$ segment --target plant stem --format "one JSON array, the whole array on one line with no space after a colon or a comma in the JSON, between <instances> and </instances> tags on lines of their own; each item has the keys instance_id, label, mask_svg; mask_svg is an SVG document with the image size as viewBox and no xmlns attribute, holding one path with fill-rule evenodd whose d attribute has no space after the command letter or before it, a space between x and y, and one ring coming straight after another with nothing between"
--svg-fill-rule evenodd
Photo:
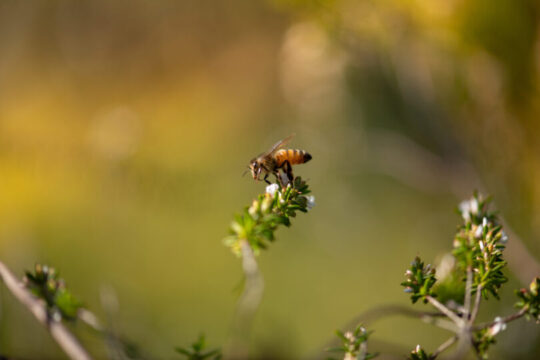
<instances>
[{"instance_id":1,"label":"plant stem","mask_svg":"<svg viewBox=\"0 0 540 360\"><path fill-rule=\"evenodd\" d=\"M243 359L248 357L248 340L254 316L259 306L264 288L264 284L263 279L259 271L255 256L251 247L247 240L241 240L242 264L245 280L244 290L238 302L235 315L233 321L233 328L231 338L225 356L226 359Z\"/></svg>"},{"instance_id":2,"label":"plant stem","mask_svg":"<svg viewBox=\"0 0 540 360\"><path fill-rule=\"evenodd\" d=\"M467 268L466 285L465 291L464 306L464 314L463 318L466 322L469 318L471 304L472 288L472 286L473 277L471 265L470 267L470 264Z\"/></svg>"},{"instance_id":3,"label":"plant stem","mask_svg":"<svg viewBox=\"0 0 540 360\"><path fill-rule=\"evenodd\" d=\"M438 347L435 351L430 357L430 360L431 360L435 359L438 355L444 351L452 345L458 340L458 336L456 335L450 338Z\"/></svg>"},{"instance_id":4,"label":"plant stem","mask_svg":"<svg viewBox=\"0 0 540 360\"><path fill-rule=\"evenodd\" d=\"M457 332L457 329L454 323L443 319L446 315L440 312L429 312L419 311L406 306L395 304L388 304L369 309L356 317L343 327L343 329L347 329L354 328L360 324L367 324L392 316L402 316L419 319L424 322L428 323L453 332Z\"/></svg>"},{"instance_id":5,"label":"plant stem","mask_svg":"<svg viewBox=\"0 0 540 360\"><path fill-rule=\"evenodd\" d=\"M426 323L431 324L440 328L446 330L450 331L454 333L458 333L459 329L454 322L443 319L433 318L422 318L424 319L420 319Z\"/></svg>"},{"instance_id":6,"label":"plant stem","mask_svg":"<svg viewBox=\"0 0 540 360\"><path fill-rule=\"evenodd\" d=\"M80 308L77 313L77 318L79 319L91 328L96 331L100 333L104 333L106 330L97 317L90 311L86 309L82 308Z\"/></svg>"},{"instance_id":7,"label":"plant stem","mask_svg":"<svg viewBox=\"0 0 540 360\"><path fill-rule=\"evenodd\" d=\"M502 319L501 322L505 323L509 323L510 322L520 318L525 315L526 311L527 312L528 308L524 307L526 308L523 308L518 312L514 314L508 316ZM494 325L498 322L496 321L493 321L484 323L474 326L473 329L475 331L480 330Z\"/></svg>"},{"instance_id":8,"label":"plant stem","mask_svg":"<svg viewBox=\"0 0 540 360\"><path fill-rule=\"evenodd\" d=\"M53 338L59 345L69 358L75 360L90 360L91 356L82 346L71 332L59 321L52 319L48 313L43 302L32 294L11 272L1 261L0 264L0 277L6 286L18 301L26 307L35 317L41 324L47 328Z\"/></svg>"},{"instance_id":9,"label":"plant stem","mask_svg":"<svg viewBox=\"0 0 540 360\"><path fill-rule=\"evenodd\" d=\"M431 296L427 295L426 298L430 303L449 318L460 328L463 326L463 320L459 317L453 312L444 305L437 300Z\"/></svg>"},{"instance_id":10,"label":"plant stem","mask_svg":"<svg viewBox=\"0 0 540 360\"><path fill-rule=\"evenodd\" d=\"M367 341L363 341L360 345L359 354L358 359L365 360L365 359L367 355Z\"/></svg>"},{"instance_id":11,"label":"plant stem","mask_svg":"<svg viewBox=\"0 0 540 360\"><path fill-rule=\"evenodd\" d=\"M483 286L479 285L476 290L475 302L474 303L470 320L470 324L473 324L477 316L479 310L479 306L481 301L482 287Z\"/></svg>"},{"instance_id":12,"label":"plant stem","mask_svg":"<svg viewBox=\"0 0 540 360\"><path fill-rule=\"evenodd\" d=\"M458 335L458 346L456 350L451 358L453 360L460 360L464 359L467 352L471 348L472 344L472 334L471 329L465 322L461 328L461 332Z\"/></svg>"}]
</instances>

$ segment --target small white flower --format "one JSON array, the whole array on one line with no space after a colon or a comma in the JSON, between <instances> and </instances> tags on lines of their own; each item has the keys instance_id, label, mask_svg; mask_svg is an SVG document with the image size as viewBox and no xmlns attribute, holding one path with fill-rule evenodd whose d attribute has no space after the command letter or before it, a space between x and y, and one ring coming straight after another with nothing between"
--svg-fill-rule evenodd
<instances>
[{"instance_id":1,"label":"small white flower","mask_svg":"<svg viewBox=\"0 0 540 360\"><path fill-rule=\"evenodd\" d=\"M483 241L479 241L479 244L481 251L484 251L484 245Z\"/></svg>"},{"instance_id":2,"label":"small white flower","mask_svg":"<svg viewBox=\"0 0 540 360\"><path fill-rule=\"evenodd\" d=\"M264 213L266 213L268 209L269 209L271 205L273 200L269 197L265 197L262 202L261 205L261 211Z\"/></svg>"},{"instance_id":3,"label":"small white flower","mask_svg":"<svg viewBox=\"0 0 540 360\"><path fill-rule=\"evenodd\" d=\"M481 238L483 233L484 226L482 225L478 225L475 231L474 236L476 238Z\"/></svg>"},{"instance_id":4,"label":"small white flower","mask_svg":"<svg viewBox=\"0 0 540 360\"><path fill-rule=\"evenodd\" d=\"M470 210L472 214L477 214L479 210L479 204L477 199L473 197L473 198L470 199Z\"/></svg>"},{"instance_id":5,"label":"small white flower","mask_svg":"<svg viewBox=\"0 0 540 360\"><path fill-rule=\"evenodd\" d=\"M504 244L507 243L508 239L508 238L507 234L503 231L502 230L501 235L500 242Z\"/></svg>"},{"instance_id":6,"label":"small white flower","mask_svg":"<svg viewBox=\"0 0 540 360\"><path fill-rule=\"evenodd\" d=\"M355 338L352 332L349 331L345 333L344 336L346 338L350 341L352 342L355 341Z\"/></svg>"},{"instance_id":7,"label":"small white flower","mask_svg":"<svg viewBox=\"0 0 540 360\"><path fill-rule=\"evenodd\" d=\"M266 187L266 193L271 195L273 198L275 195L275 194L278 190L279 189L279 185L277 184L271 184L267 186Z\"/></svg>"},{"instance_id":8,"label":"small white flower","mask_svg":"<svg viewBox=\"0 0 540 360\"><path fill-rule=\"evenodd\" d=\"M409 269L407 269L405 273L406 276L412 276L413 274L413 272Z\"/></svg>"},{"instance_id":9,"label":"small white flower","mask_svg":"<svg viewBox=\"0 0 540 360\"><path fill-rule=\"evenodd\" d=\"M315 197L311 195L312 196L306 196L307 200L307 206L306 204L307 210L311 210L315 205Z\"/></svg>"},{"instance_id":10,"label":"small white flower","mask_svg":"<svg viewBox=\"0 0 540 360\"><path fill-rule=\"evenodd\" d=\"M506 324L501 317L497 317L494 319L495 323L495 324L491 326L489 332L491 336L495 336L496 335L500 332L505 330L506 328Z\"/></svg>"},{"instance_id":11,"label":"small white flower","mask_svg":"<svg viewBox=\"0 0 540 360\"><path fill-rule=\"evenodd\" d=\"M483 217L482 224L483 227L486 227L488 224L488 219L485 217Z\"/></svg>"},{"instance_id":12,"label":"small white flower","mask_svg":"<svg viewBox=\"0 0 540 360\"><path fill-rule=\"evenodd\" d=\"M416 353L420 352L421 348L422 347L418 344L415 349Z\"/></svg>"},{"instance_id":13,"label":"small white flower","mask_svg":"<svg viewBox=\"0 0 540 360\"><path fill-rule=\"evenodd\" d=\"M254 200L251 206L249 207L248 212L252 217L256 217L259 205L257 200Z\"/></svg>"},{"instance_id":14,"label":"small white flower","mask_svg":"<svg viewBox=\"0 0 540 360\"><path fill-rule=\"evenodd\" d=\"M466 222L470 221L470 217L472 213L472 215L476 215L478 212L478 201L474 197L470 199L462 201L459 206L459 211L460 211L463 218Z\"/></svg>"},{"instance_id":15,"label":"small white flower","mask_svg":"<svg viewBox=\"0 0 540 360\"><path fill-rule=\"evenodd\" d=\"M470 219L469 202L467 201L462 201L459 205L459 210L465 222L468 222Z\"/></svg>"}]
</instances>

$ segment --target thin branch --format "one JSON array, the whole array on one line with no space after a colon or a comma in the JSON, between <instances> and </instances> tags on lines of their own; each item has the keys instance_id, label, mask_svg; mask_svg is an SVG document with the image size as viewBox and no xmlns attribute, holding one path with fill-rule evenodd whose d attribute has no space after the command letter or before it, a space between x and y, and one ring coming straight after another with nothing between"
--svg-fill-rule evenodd
<instances>
[{"instance_id":1,"label":"thin branch","mask_svg":"<svg viewBox=\"0 0 540 360\"><path fill-rule=\"evenodd\" d=\"M463 318L466 322L469 318L471 303L472 287L473 275L471 266L469 265L467 268L466 285L465 289L464 308L464 314Z\"/></svg>"},{"instance_id":2,"label":"thin branch","mask_svg":"<svg viewBox=\"0 0 540 360\"><path fill-rule=\"evenodd\" d=\"M419 319L422 321L453 332L457 332L457 328L454 323L441 318L447 316L440 312L430 312L420 311L410 308L410 307L397 304L388 304L369 309L354 318L342 328L345 329L349 329L354 328L360 324L369 324L387 317L396 316L402 316Z\"/></svg>"},{"instance_id":3,"label":"thin branch","mask_svg":"<svg viewBox=\"0 0 540 360\"><path fill-rule=\"evenodd\" d=\"M388 304L379 306L369 309L357 316L347 324L344 328L349 329L354 328L360 324L367 324L387 317L399 315L420 319L427 318L432 318L446 316L438 312L433 312L419 311L406 306L395 304Z\"/></svg>"},{"instance_id":4,"label":"thin branch","mask_svg":"<svg viewBox=\"0 0 540 360\"><path fill-rule=\"evenodd\" d=\"M450 338L438 347L435 351L430 357L430 360L436 359L437 356L451 346L457 341L459 337L456 335Z\"/></svg>"},{"instance_id":5,"label":"thin branch","mask_svg":"<svg viewBox=\"0 0 540 360\"><path fill-rule=\"evenodd\" d=\"M463 320L459 317L453 312L444 305L431 296L427 295L426 298L430 303L449 318L460 328L463 326Z\"/></svg>"},{"instance_id":6,"label":"thin branch","mask_svg":"<svg viewBox=\"0 0 540 360\"><path fill-rule=\"evenodd\" d=\"M429 318L425 317L427 318L422 318L421 320L427 323L452 332L457 334L460 330L458 329L460 329L454 322L443 319L435 318Z\"/></svg>"},{"instance_id":7,"label":"thin branch","mask_svg":"<svg viewBox=\"0 0 540 360\"><path fill-rule=\"evenodd\" d=\"M365 360L366 357L368 352L367 351L367 341L363 341L360 345L359 351L359 355L358 358L364 360Z\"/></svg>"},{"instance_id":8,"label":"thin branch","mask_svg":"<svg viewBox=\"0 0 540 360\"><path fill-rule=\"evenodd\" d=\"M71 332L59 321L51 318L48 314L43 302L33 295L26 288L11 272L1 261L0 263L0 276L6 286L18 301L26 307L36 318L41 324L47 328L53 338L59 345L68 357L74 360L90 360L91 356L82 346Z\"/></svg>"},{"instance_id":9,"label":"thin branch","mask_svg":"<svg viewBox=\"0 0 540 360\"><path fill-rule=\"evenodd\" d=\"M525 315L528 310L527 306L526 308L522 308L518 313L511 315L508 316L502 319L502 320L504 323L508 323L515 320L520 318Z\"/></svg>"},{"instance_id":10,"label":"thin branch","mask_svg":"<svg viewBox=\"0 0 540 360\"><path fill-rule=\"evenodd\" d=\"M502 322L505 323L505 324L518 319L525 315L528 309L529 308L523 308L518 312L516 313L503 318L499 321L494 321L483 323L477 325L472 328L475 331L490 327L494 325L498 322Z\"/></svg>"},{"instance_id":11,"label":"thin branch","mask_svg":"<svg viewBox=\"0 0 540 360\"><path fill-rule=\"evenodd\" d=\"M128 344L116 334L110 323L106 328L100 321L90 310L82 308L78 310L77 317L80 320L96 332L99 336L103 338L107 346L108 358L112 360L127 360L133 358L133 356L129 356L126 352L126 347Z\"/></svg>"},{"instance_id":12,"label":"thin branch","mask_svg":"<svg viewBox=\"0 0 540 360\"><path fill-rule=\"evenodd\" d=\"M458 340L459 340L457 349L454 353L449 359L456 360L461 360L465 358L465 356L470 349L472 345L472 337L471 328L465 324L464 325L461 332L458 335Z\"/></svg>"},{"instance_id":13,"label":"thin branch","mask_svg":"<svg viewBox=\"0 0 540 360\"><path fill-rule=\"evenodd\" d=\"M482 289L483 288L479 285L476 290L476 293L474 305L472 311L470 320L470 324L473 324L476 318L478 313L481 300Z\"/></svg>"},{"instance_id":14,"label":"thin branch","mask_svg":"<svg viewBox=\"0 0 540 360\"><path fill-rule=\"evenodd\" d=\"M471 265L467 265L467 270L466 281L463 312L463 317L461 320L460 331L458 335L459 341L455 356L456 359L462 359L465 355L469 348L472 340L469 322L469 317L471 313L471 302L472 292L473 274Z\"/></svg>"},{"instance_id":15,"label":"thin branch","mask_svg":"<svg viewBox=\"0 0 540 360\"><path fill-rule=\"evenodd\" d=\"M247 240L242 240L241 246L242 254L242 265L245 278L245 283L244 290L238 302L234 319L232 333L225 358L230 359L242 359L248 357L248 340L254 316L260 304L264 287L263 279L259 271L255 256L252 249Z\"/></svg>"},{"instance_id":16,"label":"thin branch","mask_svg":"<svg viewBox=\"0 0 540 360\"><path fill-rule=\"evenodd\" d=\"M422 319L425 318L433 318L446 316L439 312L427 312L415 310L410 307L397 304L390 304L388 305L384 305L372 308L359 315L349 324L348 328L354 327L360 323L367 323L375 321L390 316L401 315L409 317L418 318Z\"/></svg>"},{"instance_id":17,"label":"thin branch","mask_svg":"<svg viewBox=\"0 0 540 360\"><path fill-rule=\"evenodd\" d=\"M83 308L80 308L77 313L77 318L79 319L94 330L101 333L106 332L106 330L99 320L95 315L95 314L88 310Z\"/></svg>"}]
</instances>

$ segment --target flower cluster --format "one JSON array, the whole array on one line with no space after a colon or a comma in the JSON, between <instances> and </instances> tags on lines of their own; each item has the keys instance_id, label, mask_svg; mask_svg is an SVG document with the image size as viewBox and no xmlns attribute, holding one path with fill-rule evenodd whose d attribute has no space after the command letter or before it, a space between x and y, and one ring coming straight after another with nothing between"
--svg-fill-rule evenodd
<instances>
[{"instance_id":1,"label":"flower cluster","mask_svg":"<svg viewBox=\"0 0 540 360\"><path fill-rule=\"evenodd\" d=\"M523 288L515 292L519 299L520 300L516 303L516 307L520 308L520 311L523 311L528 318L533 318L536 322L540 323L540 291L539 293L540 285L540 278L536 277L531 283L528 289Z\"/></svg>"},{"instance_id":2,"label":"flower cluster","mask_svg":"<svg viewBox=\"0 0 540 360\"><path fill-rule=\"evenodd\" d=\"M230 227L231 235L224 239L225 245L231 248L234 253L240 256L241 252L241 245L242 241L248 241L250 246L256 254L267 247L267 242L271 242L275 240L274 231L281 225L290 226L291 222L291 218L296 216L296 211L306 212L314 206L314 196L307 196L310 192L307 184L300 177L296 177L293 182L285 187L275 184L268 185L265 193L260 195L252 202L251 206L245 208L243 213L236 216Z\"/></svg>"},{"instance_id":3,"label":"flower cluster","mask_svg":"<svg viewBox=\"0 0 540 360\"><path fill-rule=\"evenodd\" d=\"M60 278L58 272L53 268L46 265L36 264L33 273L25 271L24 284L35 295L44 301L47 307L48 313L51 318L58 321L62 319L75 320L77 316L78 311L83 304L73 296L70 291L66 288L64 280Z\"/></svg>"},{"instance_id":4,"label":"flower cluster","mask_svg":"<svg viewBox=\"0 0 540 360\"><path fill-rule=\"evenodd\" d=\"M459 207L464 223L458 230L454 240L453 254L456 258L457 266L461 269L464 279L468 269L473 271L472 287L475 292L479 288L485 299L489 293L498 298L498 289L508 280L502 271L507 264L502 255L505 248L507 237L498 221L495 213L487 211L490 199L484 199L475 193L472 198L461 203Z\"/></svg>"},{"instance_id":5,"label":"flower cluster","mask_svg":"<svg viewBox=\"0 0 540 360\"><path fill-rule=\"evenodd\" d=\"M429 264L425 266L419 257L416 257L405 274L407 280L400 284L405 287L404 291L411 294L411 299L414 304L420 299L423 299L424 303L427 303L427 296L435 296L433 293L432 288L436 281L435 274L435 269Z\"/></svg>"},{"instance_id":6,"label":"flower cluster","mask_svg":"<svg viewBox=\"0 0 540 360\"><path fill-rule=\"evenodd\" d=\"M337 329L336 334L342 341L342 346L334 348L326 349L330 352L339 352L344 354L343 360L367 360L375 358L379 353L367 353L367 342L368 338L372 332L359 325L353 332L349 331L344 333L338 330Z\"/></svg>"},{"instance_id":7,"label":"flower cluster","mask_svg":"<svg viewBox=\"0 0 540 360\"><path fill-rule=\"evenodd\" d=\"M431 322L443 328L454 332L454 336L444 343L432 354L426 354L419 346L410 354L409 359L414 360L434 359L443 351L449 347L465 334L472 339L472 344L478 358L487 359L489 347L495 343L495 336L506 329L508 322L527 316L540 322L540 279L536 278L528 289L522 289L516 292L520 300L515 306L520 309L518 313L505 317L497 317L491 322L475 325L482 298L487 299L489 293L498 299L498 291L508 278L502 273L507 263L503 258L503 252L508 239L495 213L488 210L489 200L475 193L472 198L459 204L459 212L463 220L454 238L452 255L445 256L439 267L441 279L437 282L434 269L423 263L417 256L406 273L407 280L401 284L410 295L413 303L420 299L433 305L439 312Z\"/></svg>"},{"instance_id":8,"label":"flower cluster","mask_svg":"<svg viewBox=\"0 0 540 360\"><path fill-rule=\"evenodd\" d=\"M453 242L452 261L447 260L445 275L443 281L456 288L455 291L449 291L448 286L441 286L433 287L436 281L435 276L435 270L428 265L424 267L424 263L417 257L405 274L408 279L400 285L405 286L405 292L411 293L411 298L414 303L422 297L425 303L427 295L434 297L441 291L443 300L453 299L463 293L468 273L470 277L470 284L472 292L480 291L486 299L489 292L498 299L498 289L509 279L502 272L507 263L503 258L503 253L507 237L498 221L495 213L488 211L489 199L484 199L477 193L472 198L460 204L459 210L464 222L459 228Z\"/></svg>"}]
</instances>

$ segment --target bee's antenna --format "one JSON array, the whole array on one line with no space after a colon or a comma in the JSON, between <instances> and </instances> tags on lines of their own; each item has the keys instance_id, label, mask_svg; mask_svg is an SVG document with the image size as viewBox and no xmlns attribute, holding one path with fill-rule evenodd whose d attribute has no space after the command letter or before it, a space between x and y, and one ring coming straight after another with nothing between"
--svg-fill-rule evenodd
<instances>
[{"instance_id":1,"label":"bee's antenna","mask_svg":"<svg viewBox=\"0 0 540 360\"><path fill-rule=\"evenodd\" d=\"M242 177L244 177L250 169L249 170L249 166L248 165L248 169L243 172Z\"/></svg>"}]
</instances>

